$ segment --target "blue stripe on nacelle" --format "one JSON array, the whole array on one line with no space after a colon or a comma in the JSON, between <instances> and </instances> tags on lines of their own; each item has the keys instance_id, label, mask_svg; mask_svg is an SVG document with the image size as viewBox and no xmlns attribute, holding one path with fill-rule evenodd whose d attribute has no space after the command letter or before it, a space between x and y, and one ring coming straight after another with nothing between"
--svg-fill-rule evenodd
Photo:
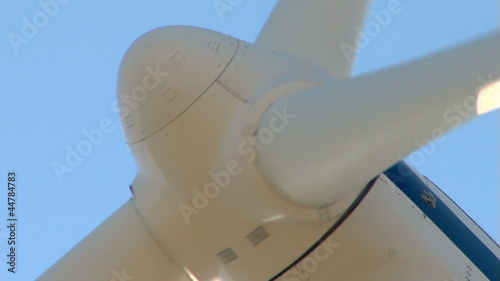
<instances>
[{"instance_id":1,"label":"blue stripe on nacelle","mask_svg":"<svg viewBox=\"0 0 500 281\"><path fill-rule=\"evenodd\" d=\"M412 171L410 167L403 162L400 162L387 170L384 173L402 192L412 200L414 204L420 208L426 215L483 273L489 280L500 280L500 261L490 249L464 224L450 208L436 196L436 203L435 207L428 204L422 197L424 191L430 191L426 184Z\"/></svg>"}]
</instances>

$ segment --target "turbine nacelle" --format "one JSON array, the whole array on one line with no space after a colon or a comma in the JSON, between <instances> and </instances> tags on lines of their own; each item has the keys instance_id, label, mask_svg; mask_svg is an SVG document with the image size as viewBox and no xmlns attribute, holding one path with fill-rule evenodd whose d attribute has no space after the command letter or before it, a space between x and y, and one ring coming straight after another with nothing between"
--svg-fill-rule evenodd
<instances>
[{"instance_id":1,"label":"turbine nacelle","mask_svg":"<svg viewBox=\"0 0 500 281\"><path fill-rule=\"evenodd\" d=\"M222 73L236 52L238 40L215 32L199 28L178 26L176 27L160 28L147 33L135 41L124 56L119 75L118 90L119 110L128 144L138 143L156 133L176 119L200 97Z\"/></svg>"}]
</instances>

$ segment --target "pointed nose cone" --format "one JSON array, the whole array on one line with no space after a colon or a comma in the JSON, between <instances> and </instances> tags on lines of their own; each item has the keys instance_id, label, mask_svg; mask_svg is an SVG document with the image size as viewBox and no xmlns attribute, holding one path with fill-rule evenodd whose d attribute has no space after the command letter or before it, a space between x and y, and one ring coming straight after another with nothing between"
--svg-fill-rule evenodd
<instances>
[{"instance_id":1,"label":"pointed nose cone","mask_svg":"<svg viewBox=\"0 0 500 281\"><path fill-rule=\"evenodd\" d=\"M151 31L138 38L127 51L121 63L118 79L118 91L117 110L120 115L128 144L140 142L162 129L172 122L191 106L216 80L222 73L231 60L238 46L238 40L216 32L199 28L183 26L162 27Z\"/></svg>"}]
</instances>

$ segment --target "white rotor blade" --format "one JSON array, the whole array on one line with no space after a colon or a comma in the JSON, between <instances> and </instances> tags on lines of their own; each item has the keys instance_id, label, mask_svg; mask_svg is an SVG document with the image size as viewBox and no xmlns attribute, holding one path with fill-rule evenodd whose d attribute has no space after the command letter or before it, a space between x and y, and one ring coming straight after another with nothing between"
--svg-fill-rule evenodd
<instances>
[{"instance_id":1,"label":"white rotor blade","mask_svg":"<svg viewBox=\"0 0 500 281\"><path fill-rule=\"evenodd\" d=\"M255 44L261 47L274 51L294 54L325 67L338 79L350 77L352 66L354 62L354 56L345 54L342 50L343 45L356 46L358 30L363 28L364 19L369 0L282 0L277 5L261 32Z\"/></svg>"},{"instance_id":2,"label":"white rotor blade","mask_svg":"<svg viewBox=\"0 0 500 281\"><path fill-rule=\"evenodd\" d=\"M128 201L118 210L37 280L44 281L105 281L152 280L187 281L191 280L183 270L174 265L148 231L137 214L132 201Z\"/></svg>"},{"instance_id":3,"label":"white rotor blade","mask_svg":"<svg viewBox=\"0 0 500 281\"><path fill-rule=\"evenodd\" d=\"M497 32L473 42L410 63L356 78L334 82L331 86L284 97L272 105L279 109L286 108L286 113L295 116L283 132L276 134L274 138L258 156L258 163L275 188L296 203L318 207L331 204L347 193L362 187L374 177L405 156L447 131L457 127L476 115L477 94L494 96L499 93L480 89L486 87L488 83L500 80L500 34ZM260 130L273 119L273 112L269 109L260 124Z\"/></svg>"}]
</instances>

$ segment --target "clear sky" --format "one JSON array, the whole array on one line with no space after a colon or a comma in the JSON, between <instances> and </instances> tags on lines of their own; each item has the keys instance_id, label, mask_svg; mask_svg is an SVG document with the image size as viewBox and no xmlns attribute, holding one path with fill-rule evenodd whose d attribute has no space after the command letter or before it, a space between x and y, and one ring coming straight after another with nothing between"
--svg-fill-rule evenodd
<instances>
[{"instance_id":1,"label":"clear sky","mask_svg":"<svg viewBox=\"0 0 500 281\"><path fill-rule=\"evenodd\" d=\"M120 123L110 106L114 100L118 66L126 49L140 35L156 27L180 24L206 27L252 42L277 1L221 0L175 1L93 1L59 0L60 4L50 6L46 11L40 3L55 3L50 0L35 1L19 0L15 1L3 1L0 13L0 87L2 120L0 124L0 245L0 280L33 280L55 262L130 197L128 186L135 174L135 165L125 145ZM402 12L393 16L390 22L370 39L370 43L362 49L355 68L357 75L421 56L466 41L499 28L499 4L497 0L414 1L401 0ZM497 111L472 121L444 138L444 142L425 154L423 158L411 160L417 168L435 182L493 237L499 241L499 113ZM9 170L17 171L18 183L17 211L18 272L14 275L7 272L6 258L7 192L5 187ZM68 149L73 149L85 138L84 131L98 128L100 121L110 119L113 128L71 172L64 174L60 182L52 167L54 161L63 163ZM234 7L222 15L217 13L213 4L218 2L233 3ZM387 0L375 0L371 8L374 12L387 8Z\"/></svg>"}]
</instances>

